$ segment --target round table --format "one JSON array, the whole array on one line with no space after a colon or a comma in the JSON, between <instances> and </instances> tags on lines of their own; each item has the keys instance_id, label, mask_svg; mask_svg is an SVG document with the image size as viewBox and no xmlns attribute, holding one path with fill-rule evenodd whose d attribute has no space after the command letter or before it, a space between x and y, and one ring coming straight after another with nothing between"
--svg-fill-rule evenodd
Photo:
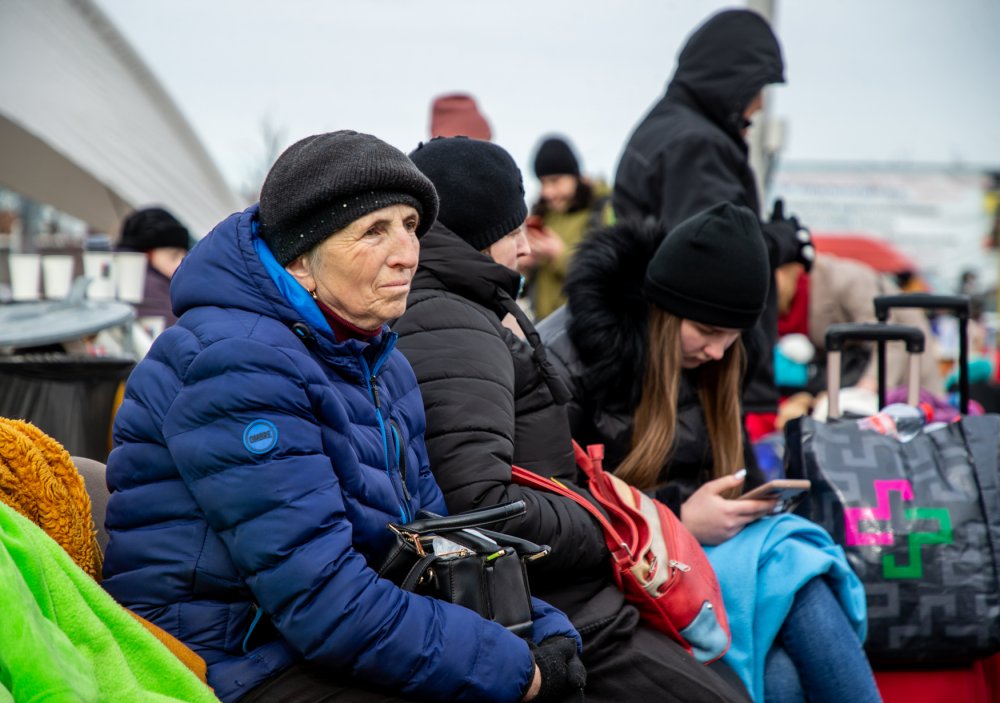
<instances>
[{"instance_id":1,"label":"round table","mask_svg":"<svg viewBox=\"0 0 1000 703\"><path fill-rule=\"evenodd\" d=\"M20 302L0 305L0 348L30 348L71 341L92 335L104 329L126 324L134 320L135 312L131 305L115 301L75 300Z\"/></svg>"}]
</instances>

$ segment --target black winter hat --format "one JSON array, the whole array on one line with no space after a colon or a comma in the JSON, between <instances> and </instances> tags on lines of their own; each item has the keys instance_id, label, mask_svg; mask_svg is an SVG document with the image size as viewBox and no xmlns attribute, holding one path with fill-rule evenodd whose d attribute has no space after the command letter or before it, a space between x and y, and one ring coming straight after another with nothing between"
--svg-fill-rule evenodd
<instances>
[{"instance_id":1,"label":"black winter hat","mask_svg":"<svg viewBox=\"0 0 1000 703\"><path fill-rule=\"evenodd\" d=\"M522 225L527 215L522 178L518 167L509 153L494 143L460 137L436 138L421 144L409 155L413 162L433 183L440 197L440 210L438 218L441 223L476 249L482 251Z\"/></svg>"},{"instance_id":2,"label":"black winter hat","mask_svg":"<svg viewBox=\"0 0 1000 703\"><path fill-rule=\"evenodd\" d=\"M282 266L309 251L333 234L368 213L395 204L411 204L420 214L417 236L424 234L437 217L438 199L433 184L416 168L403 152L373 136L347 130L306 137L295 143L281 154L267 175L260 196L260 235Z\"/></svg>"},{"instance_id":3,"label":"black winter hat","mask_svg":"<svg viewBox=\"0 0 1000 703\"><path fill-rule=\"evenodd\" d=\"M145 252L158 248L182 248L186 250L190 249L190 233L169 211L159 207L148 207L133 212L123 221L118 248L129 251Z\"/></svg>"},{"instance_id":4,"label":"black winter hat","mask_svg":"<svg viewBox=\"0 0 1000 703\"><path fill-rule=\"evenodd\" d=\"M764 310L769 289L771 274L768 256L758 218L748 208L725 202L716 205L682 222L667 234L648 265L642 293L647 301L676 316L716 327L735 329L750 329Z\"/></svg>"},{"instance_id":5,"label":"black winter hat","mask_svg":"<svg viewBox=\"0 0 1000 703\"><path fill-rule=\"evenodd\" d=\"M561 175L566 174L580 177L579 162L567 141L557 137L550 137L543 141L537 150L534 162L535 175L539 178L550 175Z\"/></svg>"}]
</instances>

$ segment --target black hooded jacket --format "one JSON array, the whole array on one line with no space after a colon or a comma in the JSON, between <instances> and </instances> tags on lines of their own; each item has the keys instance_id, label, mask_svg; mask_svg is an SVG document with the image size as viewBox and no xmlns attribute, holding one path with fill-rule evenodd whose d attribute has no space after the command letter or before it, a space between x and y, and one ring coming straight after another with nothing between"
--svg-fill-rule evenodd
<instances>
[{"instance_id":1,"label":"black hooded jacket","mask_svg":"<svg viewBox=\"0 0 1000 703\"><path fill-rule=\"evenodd\" d=\"M411 363L419 383L427 418L426 444L433 472L451 511L455 512L522 499L527 503L527 513L496 528L553 547L550 555L532 565L532 591L567 613L581 632L586 624L611 616L621 608L624 600L611 581L610 559L600 526L580 507L566 498L510 484L512 463L573 486L577 474L565 405L569 397L566 387L545 356L545 351L533 326L515 302L521 276L486 257L438 222L421 240L420 262L405 312L392 328L399 335L398 346ZM500 322L510 312L526 334L527 341L521 340Z\"/></svg>"},{"instance_id":2,"label":"black hooded jacket","mask_svg":"<svg viewBox=\"0 0 1000 703\"><path fill-rule=\"evenodd\" d=\"M631 135L618 165L613 196L614 209L618 220L659 221L666 232L690 216L722 201L746 206L759 215L761 210L756 183L749 161L747 144L741 134L744 109L765 85L784 81L781 49L769 25L760 15L748 10L728 10L715 15L692 34L679 55L678 67L664 97L654 106ZM773 291L755 334L759 356L751 356L743 406L750 412L775 412L778 397L773 378L771 349L776 341L777 301ZM779 265L778 245L766 222L762 226L773 266Z\"/></svg>"},{"instance_id":3,"label":"black hooded jacket","mask_svg":"<svg viewBox=\"0 0 1000 703\"><path fill-rule=\"evenodd\" d=\"M760 90L768 84L784 81L781 50L771 28L761 16L745 9L720 12L692 34L678 57L678 67L664 97L655 105L631 135L618 166L613 197L614 208L618 219L659 220L668 230L686 218L723 200L742 205L760 214L760 203L746 143L741 135L743 111Z\"/></svg>"},{"instance_id":4,"label":"black hooded jacket","mask_svg":"<svg viewBox=\"0 0 1000 703\"><path fill-rule=\"evenodd\" d=\"M649 305L640 295L646 268L664 234L658 225L625 223L592 233L578 248L566 283L567 304L540 323L538 330L553 362L570 387L573 398L568 407L573 435L580 444L605 444L605 469L614 470L631 449L634 410L640 402L649 352L647 325ZM711 477L712 456L704 417L696 389L698 373L696 369L682 372L677 414L678 424L674 449L661 474L664 485L654 494L679 515L680 505L703 483ZM745 442L745 457L748 489L760 484L763 478L755 462L752 448Z\"/></svg>"}]
</instances>

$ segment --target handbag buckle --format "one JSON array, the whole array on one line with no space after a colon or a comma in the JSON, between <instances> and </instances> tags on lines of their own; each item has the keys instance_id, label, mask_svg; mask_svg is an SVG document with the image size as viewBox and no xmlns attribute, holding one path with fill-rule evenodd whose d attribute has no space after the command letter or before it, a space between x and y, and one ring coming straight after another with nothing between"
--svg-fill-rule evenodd
<instances>
[{"instance_id":1,"label":"handbag buckle","mask_svg":"<svg viewBox=\"0 0 1000 703\"><path fill-rule=\"evenodd\" d=\"M408 540L412 543L417 554L422 558L426 556L426 551L421 541L421 537L418 533L407 530L393 523L389 523L388 528L402 538Z\"/></svg>"}]
</instances>

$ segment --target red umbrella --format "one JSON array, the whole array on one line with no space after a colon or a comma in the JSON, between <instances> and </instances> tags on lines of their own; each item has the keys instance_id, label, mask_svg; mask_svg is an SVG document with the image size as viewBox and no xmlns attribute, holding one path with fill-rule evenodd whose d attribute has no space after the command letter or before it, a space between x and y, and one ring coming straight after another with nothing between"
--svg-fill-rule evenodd
<instances>
[{"instance_id":1,"label":"red umbrella","mask_svg":"<svg viewBox=\"0 0 1000 703\"><path fill-rule=\"evenodd\" d=\"M818 252L862 262L881 272L889 273L916 272L919 268L912 259L898 250L890 242L865 235L846 234L842 235L820 234L813 233L812 240Z\"/></svg>"}]
</instances>

